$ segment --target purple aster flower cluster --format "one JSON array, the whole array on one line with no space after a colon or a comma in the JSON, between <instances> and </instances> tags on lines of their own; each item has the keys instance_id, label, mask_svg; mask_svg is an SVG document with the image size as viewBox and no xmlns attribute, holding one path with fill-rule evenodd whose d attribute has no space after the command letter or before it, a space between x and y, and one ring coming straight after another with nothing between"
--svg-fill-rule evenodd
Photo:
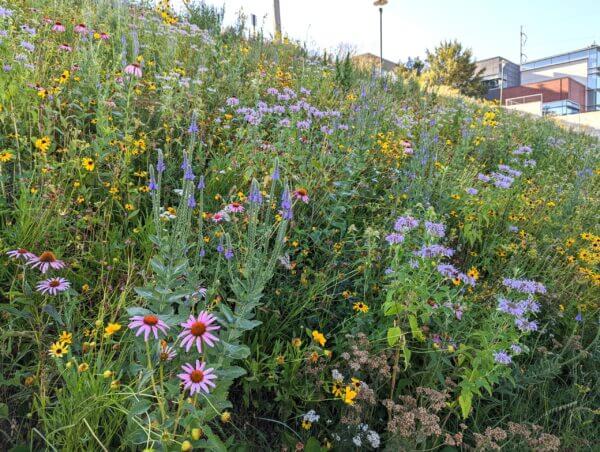
<instances>
[{"instance_id":1,"label":"purple aster flower cluster","mask_svg":"<svg viewBox=\"0 0 600 452\"><path fill-rule=\"evenodd\" d=\"M512 152L513 155L527 155L531 154L532 150L531 147L527 146L522 146Z\"/></svg>"},{"instance_id":2,"label":"purple aster flower cluster","mask_svg":"<svg viewBox=\"0 0 600 452\"><path fill-rule=\"evenodd\" d=\"M512 168L508 165L503 164L499 164L498 167L499 170L504 172L516 178L516 177L520 177L522 174L522 172L514 169Z\"/></svg>"},{"instance_id":3,"label":"purple aster flower cluster","mask_svg":"<svg viewBox=\"0 0 600 452\"><path fill-rule=\"evenodd\" d=\"M275 88L271 87L266 90L266 94L271 97L276 99L279 104L271 105L264 101L260 101L253 107L241 106L235 110L236 114L243 117L244 121L250 124L256 126L262 123L263 118L267 118L271 115L281 116L287 114L296 116L293 122L291 117L278 118L278 124L282 127L289 127L293 124L300 130L310 130L315 124L324 135L329 135L333 134L335 130L348 130L348 125L339 123L338 119L342 114L336 110L321 110L315 107L308 102L305 97L300 99L295 91L286 87L281 92ZM240 104L238 98L229 98L226 102L227 107L236 107ZM310 96L310 91L302 87L300 91L303 96ZM335 124L323 124L320 120L334 119Z\"/></svg>"},{"instance_id":4,"label":"purple aster flower cluster","mask_svg":"<svg viewBox=\"0 0 600 452\"><path fill-rule=\"evenodd\" d=\"M420 222L416 219L411 216L402 216L398 218L395 223L394 226L395 231L400 232L406 232L413 229L417 228L419 226Z\"/></svg>"},{"instance_id":5,"label":"purple aster flower cluster","mask_svg":"<svg viewBox=\"0 0 600 452\"><path fill-rule=\"evenodd\" d=\"M402 234L396 232L388 235L387 235L385 239L390 245L403 243L405 238Z\"/></svg>"},{"instance_id":6,"label":"purple aster flower cluster","mask_svg":"<svg viewBox=\"0 0 600 452\"><path fill-rule=\"evenodd\" d=\"M503 279L503 285L509 288L518 292L529 294L533 294L537 293L541 294L545 294L546 290L545 286L541 283L530 280L521 280L506 278Z\"/></svg>"},{"instance_id":7,"label":"purple aster flower cluster","mask_svg":"<svg viewBox=\"0 0 600 452\"><path fill-rule=\"evenodd\" d=\"M428 234L434 237L436 237L441 238L445 236L445 225L442 223L436 223L428 221L425 221L425 227Z\"/></svg>"},{"instance_id":8,"label":"purple aster flower cluster","mask_svg":"<svg viewBox=\"0 0 600 452\"><path fill-rule=\"evenodd\" d=\"M428 258L443 257L450 257L454 254L454 250L438 244L431 245L423 245L420 249L413 252L414 255L425 259Z\"/></svg>"},{"instance_id":9,"label":"purple aster flower cluster","mask_svg":"<svg viewBox=\"0 0 600 452\"><path fill-rule=\"evenodd\" d=\"M475 188L467 188L466 191L469 195L476 195L478 194L478 190Z\"/></svg>"},{"instance_id":10,"label":"purple aster flower cluster","mask_svg":"<svg viewBox=\"0 0 600 452\"><path fill-rule=\"evenodd\" d=\"M496 363L507 365L512 363L512 359L510 355L505 351L504 350L500 350L500 351L494 353L494 359Z\"/></svg>"},{"instance_id":11,"label":"purple aster flower cluster","mask_svg":"<svg viewBox=\"0 0 600 452\"><path fill-rule=\"evenodd\" d=\"M468 285L475 286L475 279L472 277L465 274L461 272L457 269L451 264L439 264L436 268L439 273L446 278L453 279L460 279L463 283Z\"/></svg>"}]
</instances>

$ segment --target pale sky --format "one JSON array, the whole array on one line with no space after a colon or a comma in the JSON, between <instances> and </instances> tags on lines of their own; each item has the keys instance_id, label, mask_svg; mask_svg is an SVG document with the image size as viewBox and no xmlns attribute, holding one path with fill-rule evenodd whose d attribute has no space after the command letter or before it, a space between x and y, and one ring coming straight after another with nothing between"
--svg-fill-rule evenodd
<instances>
[{"instance_id":1,"label":"pale sky","mask_svg":"<svg viewBox=\"0 0 600 452\"><path fill-rule=\"evenodd\" d=\"M473 49L475 57L479 59L495 56L502 56L518 63L520 25L524 26L528 38L524 52L530 60L589 46L592 42L600 43L600 0L419 0L390 0L383 10L383 57L393 61L405 60L410 56L424 56L427 48L431 49L442 40L456 38L465 46ZM379 55L379 13L372 0L280 0L283 33L307 43L310 48L334 50L341 43L353 44L358 53L369 52ZM266 34L273 33L273 0L204 0L209 4L220 6L225 5L225 24L234 23L238 11L242 9L249 16L251 12L258 16L258 29L262 26ZM176 5L180 0L172 0Z\"/></svg>"}]
</instances>

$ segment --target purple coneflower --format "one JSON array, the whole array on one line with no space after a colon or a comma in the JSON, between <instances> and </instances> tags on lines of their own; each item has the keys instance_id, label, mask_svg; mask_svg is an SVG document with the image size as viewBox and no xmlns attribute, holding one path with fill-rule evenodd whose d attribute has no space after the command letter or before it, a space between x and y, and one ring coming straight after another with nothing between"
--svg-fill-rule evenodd
<instances>
[{"instance_id":1,"label":"purple coneflower","mask_svg":"<svg viewBox=\"0 0 600 452\"><path fill-rule=\"evenodd\" d=\"M67 52L72 52L72 47L69 45L65 43L59 45L59 50L61 50Z\"/></svg>"},{"instance_id":2,"label":"purple coneflower","mask_svg":"<svg viewBox=\"0 0 600 452\"><path fill-rule=\"evenodd\" d=\"M241 203L237 202L233 202L228 205L227 205L225 209L227 212L234 213L239 213L244 212L244 207Z\"/></svg>"},{"instance_id":3,"label":"purple coneflower","mask_svg":"<svg viewBox=\"0 0 600 452\"><path fill-rule=\"evenodd\" d=\"M77 24L74 28L74 31L79 34L83 35L87 33L88 31L88 30L85 24L79 23L81 24Z\"/></svg>"},{"instance_id":4,"label":"purple coneflower","mask_svg":"<svg viewBox=\"0 0 600 452\"><path fill-rule=\"evenodd\" d=\"M224 211L219 211L212 215L212 218L211 218L214 223L219 223L223 221L227 221L230 219L229 218L228 214Z\"/></svg>"},{"instance_id":5,"label":"purple coneflower","mask_svg":"<svg viewBox=\"0 0 600 452\"><path fill-rule=\"evenodd\" d=\"M159 330L166 335L169 326L156 315L154 314L148 314L143 316L141 315L131 317L128 327L133 330L137 328L136 336L140 336L144 332L144 340L147 341L151 332L157 340Z\"/></svg>"},{"instance_id":6,"label":"purple coneflower","mask_svg":"<svg viewBox=\"0 0 600 452\"><path fill-rule=\"evenodd\" d=\"M181 347L185 349L187 353L195 343L198 353L202 353L202 342L205 342L209 347L213 347L215 342L219 341L219 339L209 332L219 330L221 327L217 325L212 325L216 322L216 318L211 314L205 311L201 311L196 319L192 314L186 322L180 325L185 329L182 333L179 334L179 338L182 338Z\"/></svg>"},{"instance_id":7,"label":"purple coneflower","mask_svg":"<svg viewBox=\"0 0 600 452\"><path fill-rule=\"evenodd\" d=\"M53 253L49 251L44 251L39 257L34 255L34 257L30 258L26 263L33 268L38 268L44 274L51 268L55 270L59 270L65 267L65 263L62 261L57 259Z\"/></svg>"},{"instance_id":8,"label":"purple coneflower","mask_svg":"<svg viewBox=\"0 0 600 452\"><path fill-rule=\"evenodd\" d=\"M51 278L39 282L36 287L37 291L43 294L57 295L60 291L61 292L65 291L69 289L70 285L69 281L61 277L57 277Z\"/></svg>"},{"instance_id":9,"label":"purple coneflower","mask_svg":"<svg viewBox=\"0 0 600 452\"><path fill-rule=\"evenodd\" d=\"M309 198L307 190L303 188L299 188L293 192L294 197L299 200L300 200L305 203L309 203Z\"/></svg>"},{"instance_id":10,"label":"purple coneflower","mask_svg":"<svg viewBox=\"0 0 600 452\"><path fill-rule=\"evenodd\" d=\"M17 259L21 258L26 261L30 260L36 257L35 254L34 254L23 248L19 248L19 249L12 250L7 252L6 254L13 259L17 260Z\"/></svg>"},{"instance_id":11,"label":"purple coneflower","mask_svg":"<svg viewBox=\"0 0 600 452\"><path fill-rule=\"evenodd\" d=\"M159 360L163 362L168 362L173 360L177 355L177 353L175 349L167 344L167 342L163 340L161 340L159 346Z\"/></svg>"},{"instance_id":12,"label":"purple coneflower","mask_svg":"<svg viewBox=\"0 0 600 452\"><path fill-rule=\"evenodd\" d=\"M142 71L141 66L137 63L133 63L128 65L127 65L124 70L126 74L129 74L134 76L138 78L142 78Z\"/></svg>"},{"instance_id":13,"label":"purple coneflower","mask_svg":"<svg viewBox=\"0 0 600 452\"><path fill-rule=\"evenodd\" d=\"M52 31L59 32L65 32L65 28L64 26L61 22L57 21L58 22L55 22L52 28Z\"/></svg>"},{"instance_id":14,"label":"purple coneflower","mask_svg":"<svg viewBox=\"0 0 600 452\"><path fill-rule=\"evenodd\" d=\"M182 366L184 373L178 374L178 376L182 381L184 385L184 390L190 389L190 396L196 393L203 391L206 393L210 392L209 386L214 388L217 385L212 381L218 377L214 373L214 368L205 369L207 363L196 360L196 366L194 367L188 363Z\"/></svg>"}]
</instances>

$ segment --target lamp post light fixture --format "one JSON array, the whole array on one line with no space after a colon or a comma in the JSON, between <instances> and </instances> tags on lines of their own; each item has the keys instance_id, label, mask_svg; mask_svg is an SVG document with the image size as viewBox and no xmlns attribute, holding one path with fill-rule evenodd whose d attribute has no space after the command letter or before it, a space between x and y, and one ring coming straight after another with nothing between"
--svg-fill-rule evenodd
<instances>
[{"instance_id":1,"label":"lamp post light fixture","mask_svg":"<svg viewBox=\"0 0 600 452\"><path fill-rule=\"evenodd\" d=\"M388 2L388 0L377 0L375 1L374 1L373 5L379 8L380 18L380 76L384 75L383 74L383 49L382 26L382 22L383 6L385 6Z\"/></svg>"}]
</instances>

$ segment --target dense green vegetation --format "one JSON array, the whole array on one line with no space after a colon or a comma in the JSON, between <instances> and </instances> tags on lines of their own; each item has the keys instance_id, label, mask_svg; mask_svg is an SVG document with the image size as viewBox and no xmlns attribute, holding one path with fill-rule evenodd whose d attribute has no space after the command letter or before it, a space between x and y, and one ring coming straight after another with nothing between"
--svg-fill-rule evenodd
<instances>
[{"instance_id":1,"label":"dense green vegetation","mask_svg":"<svg viewBox=\"0 0 600 452\"><path fill-rule=\"evenodd\" d=\"M1 450L303 450L596 450L598 446L599 342L598 335L600 146L596 138L563 130L549 120L530 120L489 105L423 88L413 75L396 80L360 71L347 60L331 61L291 42L274 43L261 36L249 39L243 24L221 31L222 12L205 5L187 5L185 16L176 16L165 1L156 8L113 0L0 0L0 440Z\"/></svg>"}]
</instances>

